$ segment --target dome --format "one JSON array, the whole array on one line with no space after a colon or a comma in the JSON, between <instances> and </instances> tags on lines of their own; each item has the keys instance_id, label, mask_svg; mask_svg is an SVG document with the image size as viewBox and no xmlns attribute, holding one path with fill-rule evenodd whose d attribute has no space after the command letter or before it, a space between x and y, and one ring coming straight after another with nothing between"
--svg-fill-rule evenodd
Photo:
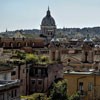
<instances>
[{"instance_id":1,"label":"dome","mask_svg":"<svg viewBox=\"0 0 100 100\"><path fill-rule=\"evenodd\" d=\"M92 39L90 38L89 34L88 34L84 41L83 45L88 45L92 47L94 47L94 43Z\"/></svg>"},{"instance_id":2,"label":"dome","mask_svg":"<svg viewBox=\"0 0 100 100\"><path fill-rule=\"evenodd\" d=\"M51 16L49 8L48 9L47 14L46 15L43 19L41 23L42 26L55 26L55 21L53 17Z\"/></svg>"},{"instance_id":3,"label":"dome","mask_svg":"<svg viewBox=\"0 0 100 100\"><path fill-rule=\"evenodd\" d=\"M84 41L85 42L93 42L89 35L90 34L88 34Z\"/></svg>"}]
</instances>

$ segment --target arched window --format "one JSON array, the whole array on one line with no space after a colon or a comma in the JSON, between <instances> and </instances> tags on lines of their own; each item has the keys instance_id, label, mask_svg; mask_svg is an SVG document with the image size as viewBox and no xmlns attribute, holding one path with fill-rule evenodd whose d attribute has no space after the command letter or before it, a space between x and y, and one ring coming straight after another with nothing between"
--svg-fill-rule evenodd
<instances>
[{"instance_id":1,"label":"arched window","mask_svg":"<svg viewBox=\"0 0 100 100\"><path fill-rule=\"evenodd\" d=\"M19 43L18 41L17 46L20 47L21 45L20 41Z\"/></svg>"},{"instance_id":2,"label":"arched window","mask_svg":"<svg viewBox=\"0 0 100 100\"><path fill-rule=\"evenodd\" d=\"M24 36L23 39L22 37L23 41L25 40Z\"/></svg>"},{"instance_id":3,"label":"arched window","mask_svg":"<svg viewBox=\"0 0 100 100\"><path fill-rule=\"evenodd\" d=\"M4 48L6 45L6 43L4 41L2 45Z\"/></svg>"},{"instance_id":4,"label":"arched window","mask_svg":"<svg viewBox=\"0 0 100 100\"><path fill-rule=\"evenodd\" d=\"M13 41L15 41L15 37L13 37Z\"/></svg>"},{"instance_id":5,"label":"arched window","mask_svg":"<svg viewBox=\"0 0 100 100\"><path fill-rule=\"evenodd\" d=\"M25 44L26 48L28 45L27 41Z\"/></svg>"},{"instance_id":6,"label":"arched window","mask_svg":"<svg viewBox=\"0 0 100 100\"><path fill-rule=\"evenodd\" d=\"M34 43L32 43L32 47L34 47Z\"/></svg>"},{"instance_id":7,"label":"arched window","mask_svg":"<svg viewBox=\"0 0 100 100\"><path fill-rule=\"evenodd\" d=\"M87 60L88 56L88 52L85 52L85 62L87 62L88 58Z\"/></svg>"},{"instance_id":8,"label":"arched window","mask_svg":"<svg viewBox=\"0 0 100 100\"><path fill-rule=\"evenodd\" d=\"M55 60L55 52L52 52L52 60Z\"/></svg>"},{"instance_id":9,"label":"arched window","mask_svg":"<svg viewBox=\"0 0 100 100\"><path fill-rule=\"evenodd\" d=\"M72 60L68 59L68 63L69 62Z\"/></svg>"},{"instance_id":10,"label":"arched window","mask_svg":"<svg viewBox=\"0 0 100 100\"><path fill-rule=\"evenodd\" d=\"M11 47L13 47L13 43L11 41L9 45Z\"/></svg>"}]
</instances>

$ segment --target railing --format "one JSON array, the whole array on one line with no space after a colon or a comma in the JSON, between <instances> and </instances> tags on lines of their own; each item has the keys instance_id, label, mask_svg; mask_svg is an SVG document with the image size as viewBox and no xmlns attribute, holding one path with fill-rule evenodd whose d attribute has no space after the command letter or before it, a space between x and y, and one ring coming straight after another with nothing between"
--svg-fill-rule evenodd
<instances>
[{"instance_id":1,"label":"railing","mask_svg":"<svg viewBox=\"0 0 100 100\"><path fill-rule=\"evenodd\" d=\"M84 97L87 96L87 92L82 90L79 90L78 92L80 97Z\"/></svg>"}]
</instances>

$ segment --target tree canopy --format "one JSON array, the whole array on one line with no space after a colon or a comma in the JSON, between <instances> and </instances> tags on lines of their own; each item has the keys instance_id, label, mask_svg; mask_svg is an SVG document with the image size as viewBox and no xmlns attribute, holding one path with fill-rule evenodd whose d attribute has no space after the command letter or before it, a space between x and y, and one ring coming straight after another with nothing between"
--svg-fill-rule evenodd
<instances>
[{"instance_id":1,"label":"tree canopy","mask_svg":"<svg viewBox=\"0 0 100 100\"><path fill-rule=\"evenodd\" d=\"M35 63L38 61L38 57L36 55L32 54L26 54L26 55L25 59L28 64L29 62L32 63L32 62Z\"/></svg>"},{"instance_id":2,"label":"tree canopy","mask_svg":"<svg viewBox=\"0 0 100 100\"><path fill-rule=\"evenodd\" d=\"M68 100L67 91L67 84L66 80L62 80L56 83L53 83L53 88L51 90L50 95L50 99L53 100Z\"/></svg>"}]
</instances>

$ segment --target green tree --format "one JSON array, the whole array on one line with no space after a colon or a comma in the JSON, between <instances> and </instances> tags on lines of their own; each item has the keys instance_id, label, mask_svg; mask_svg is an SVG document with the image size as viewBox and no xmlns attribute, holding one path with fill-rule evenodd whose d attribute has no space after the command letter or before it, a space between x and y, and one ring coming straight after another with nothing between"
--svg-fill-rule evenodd
<instances>
[{"instance_id":1,"label":"green tree","mask_svg":"<svg viewBox=\"0 0 100 100\"><path fill-rule=\"evenodd\" d=\"M73 94L69 99L70 100L80 100L79 94L77 93Z\"/></svg>"},{"instance_id":2,"label":"green tree","mask_svg":"<svg viewBox=\"0 0 100 100\"><path fill-rule=\"evenodd\" d=\"M42 93L34 93L32 96L33 99L31 100L47 100L46 97L46 95Z\"/></svg>"},{"instance_id":3,"label":"green tree","mask_svg":"<svg viewBox=\"0 0 100 100\"><path fill-rule=\"evenodd\" d=\"M21 59L25 59L26 54L23 52L17 51L17 57Z\"/></svg>"},{"instance_id":4,"label":"green tree","mask_svg":"<svg viewBox=\"0 0 100 100\"><path fill-rule=\"evenodd\" d=\"M41 62L48 62L49 60L47 56L41 56L40 59Z\"/></svg>"},{"instance_id":5,"label":"green tree","mask_svg":"<svg viewBox=\"0 0 100 100\"><path fill-rule=\"evenodd\" d=\"M29 96L21 96L21 99L30 100L48 100L45 94L41 93L35 93Z\"/></svg>"},{"instance_id":6,"label":"green tree","mask_svg":"<svg viewBox=\"0 0 100 100\"><path fill-rule=\"evenodd\" d=\"M53 84L53 88L51 89L50 96L51 100L68 100L67 91L67 84L66 80L61 80L63 81L60 81L56 83Z\"/></svg>"},{"instance_id":7,"label":"green tree","mask_svg":"<svg viewBox=\"0 0 100 100\"><path fill-rule=\"evenodd\" d=\"M25 59L27 63L36 63L38 61L38 57L36 55L32 54L26 54L26 55Z\"/></svg>"}]
</instances>

